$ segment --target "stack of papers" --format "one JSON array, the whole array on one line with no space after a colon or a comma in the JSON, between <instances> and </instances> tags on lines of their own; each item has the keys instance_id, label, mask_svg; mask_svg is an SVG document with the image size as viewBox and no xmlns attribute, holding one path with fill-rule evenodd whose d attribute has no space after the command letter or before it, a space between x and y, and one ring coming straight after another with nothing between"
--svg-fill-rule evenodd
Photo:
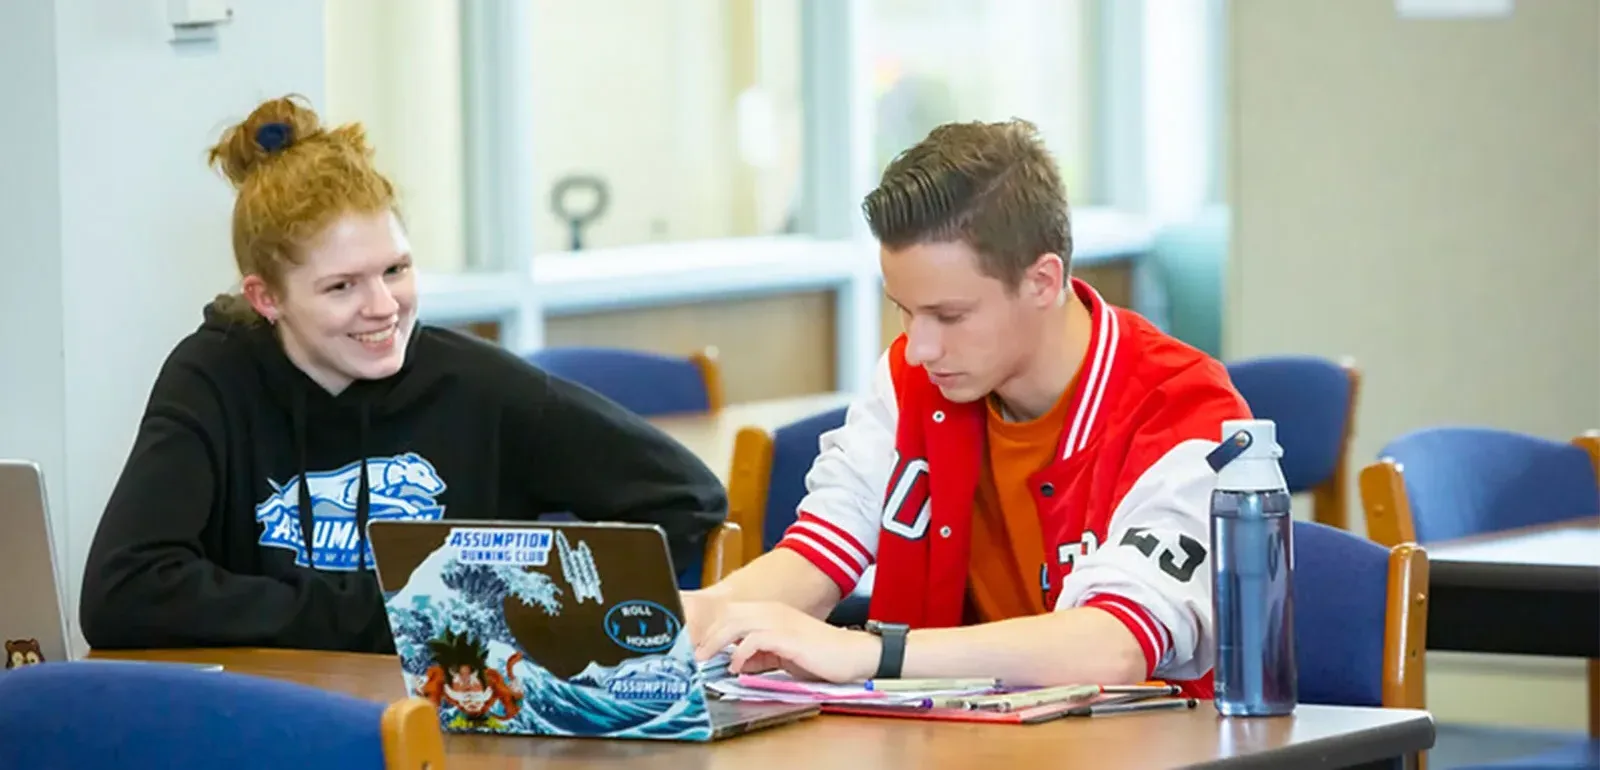
<instances>
[{"instance_id":1,"label":"stack of papers","mask_svg":"<svg viewBox=\"0 0 1600 770\"><path fill-rule=\"evenodd\" d=\"M839 684L799 680L784 672L772 672L756 675L739 675L707 680L707 688L725 700L797 703L841 703L927 707L942 705L940 701L997 692L994 683L974 683L964 687L939 686L937 682L926 688L899 687L886 691L874 688L871 682Z\"/></svg>"},{"instance_id":2,"label":"stack of papers","mask_svg":"<svg viewBox=\"0 0 1600 770\"><path fill-rule=\"evenodd\" d=\"M699 664L701 678L710 696L722 700L818 704L828 713L1031 724L1067 716L1082 716L1194 707L1195 700L1178 697L1179 688L1163 681L1117 686L1075 685L1010 689L991 679L891 679L839 684L798 679L783 671L754 674L733 674L728 670L729 656L727 651Z\"/></svg>"}]
</instances>

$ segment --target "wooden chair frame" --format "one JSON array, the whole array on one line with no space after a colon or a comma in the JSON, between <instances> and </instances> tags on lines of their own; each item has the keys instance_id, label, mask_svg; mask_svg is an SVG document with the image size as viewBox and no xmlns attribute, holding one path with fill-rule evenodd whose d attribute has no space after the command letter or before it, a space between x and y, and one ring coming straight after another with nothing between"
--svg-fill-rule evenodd
<instances>
[{"instance_id":1,"label":"wooden chair frame","mask_svg":"<svg viewBox=\"0 0 1600 770\"><path fill-rule=\"evenodd\" d=\"M1361 380L1361 372L1353 359L1348 357L1340 360L1339 364L1349 378L1349 386L1343 433L1338 458L1333 472L1330 478L1310 490L1312 498L1312 520L1335 528L1349 530L1349 505L1348 500L1350 451L1354 432Z\"/></svg>"},{"instance_id":2,"label":"wooden chair frame","mask_svg":"<svg viewBox=\"0 0 1600 770\"><path fill-rule=\"evenodd\" d=\"M1359 491L1364 507L1368 537L1378 543L1391 548L1403 543L1416 542L1415 526L1405 489L1402 465L1396 461L1386 457L1362 469L1358 477Z\"/></svg>"},{"instance_id":3,"label":"wooden chair frame","mask_svg":"<svg viewBox=\"0 0 1600 770\"><path fill-rule=\"evenodd\" d=\"M1382 701L1384 707L1425 709L1426 635L1429 596L1428 592L1429 566L1426 550L1414 543L1404 543L1391 548L1388 565L1388 591L1385 629Z\"/></svg>"},{"instance_id":4,"label":"wooden chair frame","mask_svg":"<svg viewBox=\"0 0 1600 770\"><path fill-rule=\"evenodd\" d=\"M725 521L720 524L708 535L703 563L701 588L708 587L725 578L744 565L743 537L740 525L733 521Z\"/></svg>"},{"instance_id":5,"label":"wooden chair frame","mask_svg":"<svg viewBox=\"0 0 1600 770\"><path fill-rule=\"evenodd\" d=\"M755 426L746 426L737 431L727 483L729 506L729 520L738 524L744 532L744 553L753 558L762 554L765 528L765 521L774 452L774 439L771 431Z\"/></svg>"},{"instance_id":6,"label":"wooden chair frame","mask_svg":"<svg viewBox=\"0 0 1600 770\"><path fill-rule=\"evenodd\" d=\"M725 402L723 380L720 368L718 349L712 345L690 354L688 358L700 371L707 392L708 413L716 414L722 408Z\"/></svg>"},{"instance_id":7,"label":"wooden chair frame","mask_svg":"<svg viewBox=\"0 0 1600 770\"><path fill-rule=\"evenodd\" d=\"M410 697L391 703L384 711L381 718L381 738L386 770L442 770L445 766L445 752L437 709L430 701L419 697Z\"/></svg>"}]
</instances>

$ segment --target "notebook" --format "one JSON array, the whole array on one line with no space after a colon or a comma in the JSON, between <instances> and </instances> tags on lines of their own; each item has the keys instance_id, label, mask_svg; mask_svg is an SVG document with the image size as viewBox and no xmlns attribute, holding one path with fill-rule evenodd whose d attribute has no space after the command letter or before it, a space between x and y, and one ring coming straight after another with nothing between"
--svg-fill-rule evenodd
<instances>
[{"instance_id":1,"label":"notebook","mask_svg":"<svg viewBox=\"0 0 1600 770\"><path fill-rule=\"evenodd\" d=\"M725 702L710 698L684 624L675 575L663 532L654 525L574 522L407 521L382 520L367 525L375 565L407 692L434 701L446 732L699 741L710 741L812 717L821 711L816 704Z\"/></svg>"}]
</instances>

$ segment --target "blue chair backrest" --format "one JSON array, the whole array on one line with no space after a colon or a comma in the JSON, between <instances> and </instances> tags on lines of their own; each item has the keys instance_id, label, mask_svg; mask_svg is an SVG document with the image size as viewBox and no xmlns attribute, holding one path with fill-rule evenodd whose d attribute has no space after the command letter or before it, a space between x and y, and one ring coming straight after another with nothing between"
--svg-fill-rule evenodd
<instances>
[{"instance_id":1,"label":"blue chair backrest","mask_svg":"<svg viewBox=\"0 0 1600 770\"><path fill-rule=\"evenodd\" d=\"M1384 651L1387 618L1389 549L1367 539L1327 525L1298 520L1293 523L1294 581L1294 627L1300 703L1375 707L1382 706Z\"/></svg>"},{"instance_id":2,"label":"blue chair backrest","mask_svg":"<svg viewBox=\"0 0 1600 770\"><path fill-rule=\"evenodd\" d=\"M0 673L0 768L105 768L158 767L172 769L280 770L291 767L335 767L351 770L384 770L381 718L386 705L289 682L170 664L94 660L38 664Z\"/></svg>"},{"instance_id":3,"label":"blue chair backrest","mask_svg":"<svg viewBox=\"0 0 1600 770\"><path fill-rule=\"evenodd\" d=\"M1281 463L1290 493L1301 493L1332 478L1343 449L1351 385L1348 373L1334 361L1312 356L1280 356L1241 360L1226 364L1230 378L1256 418L1273 420L1277 426L1277 439L1284 452Z\"/></svg>"},{"instance_id":4,"label":"blue chair backrest","mask_svg":"<svg viewBox=\"0 0 1600 770\"><path fill-rule=\"evenodd\" d=\"M706 412L710 407L710 398L702 371L691 358L669 356L643 351L594 347L554 347L537 350L526 355L526 360L549 373L588 387L636 414L647 417L678 413Z\"/></svg>"},{"instance_id":5,"label":"blue chair backrest","mask_svg":"<svg viewBox=\"0 0 1600 770\"><path fill-rule=\"evenodd\" d=\"M1419 544L1502 530L1600 514L1600 489L1590 457L1583 448L1567 443L1486 427L1458 426L1424 429L1404 435L1384 447L1379 455L1399 462Z\"/></svg>"},{"instance_id":6,"label":"blue chair backrest","mask_svg":"<svg viewBox=\"0 0 1600 770\"><path fill-rule=\"evenodd\" d=\"M847 407L839 407L788 424L773 431L773 452L763 528L763 550L770 550L781 538L786 528L795 521L799 504L806 494L804 479L819 451L819 441L821 434L844 425Z\"/></svg>"}]
</instances>

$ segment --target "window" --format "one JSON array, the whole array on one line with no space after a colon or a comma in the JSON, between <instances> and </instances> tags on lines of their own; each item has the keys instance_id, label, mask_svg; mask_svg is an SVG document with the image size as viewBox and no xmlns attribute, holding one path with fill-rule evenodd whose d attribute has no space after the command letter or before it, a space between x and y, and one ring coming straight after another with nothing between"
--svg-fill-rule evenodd
<instances>
[{"instance_id":1,"label":"window","mask_svg":"<svg viewBox=\"0 0 1600 770\"><path fill-rule=\"evenodd\" d=\"M1088 32L1088 0L868 0L863 36L865 46L862 77L871 77L874 97L873 179L897 153L921 140L934 126L951 121L997 121L1019 116L1035 123L1058 161L1074 205L1094 201L1091 134L1093 65Z\"/></svg>"},{"instance_id":2,"label":"window","mask_svg":"<svg viewBox=\"0 0 1600 770\"><path fill-rule=\"evenodd\" d=\"M326 63L324 104L315 105L328 123L362 122L375 149L376 162L397 187L417 265L428 273L457 273L467 267L463 217L460 12L455 2L388 2L384 0L339 0L325 4Z\"/></svg>"},{"instance_id":3,"label":"window","mask_svg":"<svg viewBox=\"0 0 1600 770\"><path fill-rule=\"evenodd\" d=\"M800 190L799 0L582 0L538 0L531 15L535 128L533 140L539 210L534 212L536 245L540 253L572 249L575 239L584 248L778 234L790 229Z\"/></svg>"}]
</instances>

